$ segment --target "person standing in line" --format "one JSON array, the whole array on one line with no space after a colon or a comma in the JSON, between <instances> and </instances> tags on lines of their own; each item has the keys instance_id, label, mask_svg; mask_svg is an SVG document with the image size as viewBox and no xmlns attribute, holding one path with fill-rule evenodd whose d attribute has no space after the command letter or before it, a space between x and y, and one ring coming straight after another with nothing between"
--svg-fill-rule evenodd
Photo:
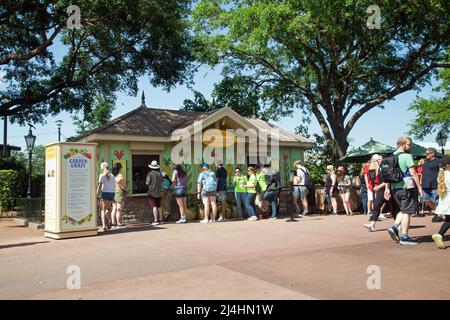
<instances>
[{"instance_id":1,"label":"person standing in line","mask_svg":"<svg viewBox=\"0 0 450 320\"><path fill-rule=\"evenodd\" d=\"M330 187L328 184L328 175L326 174L321 176L324 184L322 192L323 194L323 201L324 211L324 215L330 215L332 211L330 209L332 204L331 202L331 198L329 193L330 191Z\"/></svg>"},{"instance_id":2,"label":"person standing in line","mask_svg":"<svg viewBox=\"0 0 450 320\"><path fill-rule=\"evenodd\" d=\"M374 196L373 187L373 180L375 177L375 171L378 166L378 161L377 163L378 155L379 154L373 154L370 161L365 167L364 170L364 178L366 183L367 189L367 194L368 202L367 200L368 211L368 215L372 215L373 207Z\"/></svg>"},{"instance_id":3,"label":"person standing in line","mask_svg":"<svg viewBox=\"0 0 450 320\"><path fill-rule=\"evenodd\" d=\"M397 142L397 151L394 152L394 156L397 156L398 160L398 165L403 175L403 180L392 184L392 192L390 189L390 184L387 184L385 190L385 199L393 198L393 206L398 208L393 209L395 212L399 211L395 220L395 223L387 230L393 240L398 242L403 245L415 245L419 243L409 236L410 216L416 212L417 208L417 191L421 197L423 193L419 180L411 153L412 141L410 137L400 137ZM399 227L401 224L401 230L402 234L399 238Z\"/></svg>"},{"instance_id":4,"label":"person standing in line","mask_svg":"<svg viewBox=\"0 0 450 320\"><path fill-rule=\"evenodd\" d=\"M172 182L166 172L161 172L162 177L161 192L161 209L163 216L164 220L167 220L170 215L171 211L171 190L170 190Z\"/></svg>"},{"instance_id":5,"label":"person standing in line","mask_svg":"<svg viewBox=\"0 0 450 320\"><path fill-rule=\"evenodd\" d=\"M309 172L306 167L304 167L301 161L299 160L298 160L294 162L294 167L296 171L296 175L301 178L300 179L300 186L298 189L298 193L300 194L300 198L302 203L303 210L302 215L305 216L309 215L308 197L309 191L308 187L306 184L306 178L308 174L309 176Z\"/></svg>"},{"instance_id":6,"label":"person standing in line","mask_svg":"<svg viewBox=\"0 0 450 320\"><path fill-rule=\"evenodd\" d=\"M297 175L297 170L294 170L293 173L294 174L293 181L293 188L292 192L294 204L295 214L298 217L303 217L301 214L302 211L299 202L300 197L301 199L301 194L300 190L301 186L301 177Z\"/></svg>"},{"instance_id":7,"label":"person standing in line","mask_svg":"<svg viewBox=\"0 0 450 320\"><path fill-rule=\"evenodd\" d=\"M254 204L257 192L256 190L257 184L257 180L254 167L250 166L249 166L247 170L248 178L246 186L247 190L247 194L245 203L245 207L249 217L247 220L252 221L259 220L256 216L255 211Z\"/></svg>"},{"instance_id":8,"label":"person standing in line","mask_svg":"<svg viewBox=\"0 0 450 320\"><path fill-rule=\"evenodd\" d=\"M432 235L432 238L436 245L440 249L445 249L446 247L443 241L444 234L450 229L450 157L445 155L440 161L440 166L441 168L437 178L438 182L437 187L437 192L440 200L435 212L436 215L442 215L445 217L445 221L442 225L438 233Z\"/></svg>"},{"instance_id":9,"label":"person standing in line","mask_svg":"<svg viewBox=\"0 0 450 320\"><path fill-rule=\"evenodd\" d=\"M174 195L178 206L180 211L180 219L175 223L186 223L187 221L186 215L188 211L187 206L187 195L188 177L186 172L185 172L180 164L176 164L174 168L172 179L172 182L175 184L174 189Z\"/></svg>"},{"instance_id":10,"label":"person standing in line","mask_svg":"<svg viewBox=\"0 0 450 320\"><path fill-rule=\"evenodd\" d=\"M127 187L126 180L122 173L122 167L121 163L116 163L113 168L113 174L115 177L115 194L112 212L111 211L112 223L112 228L122 228L126 227L125 225L120 223L126 198L126 189Z\"/></svg>"},{"instance_id":11,"label":"person standing in line","mask_svg":"<svg viewBox=\"0 0 450 320\"><path fill-rule=\"evenodd\" d=\"M210 214L210 207L212 212L211 217L211 222L216 222L217 208L216 198L217 194L217 182L215 173L210 170L208 163L204 162L203 161L202 165L202 171L199 176L197 182L197 198L202 200L204 207L204 212L205 216L201 223L206 223L210 222L209 218Z\"/></svg>"},{"instance_id":12,"label":"person standing in line","mask_svg":"<svg viewBox=\"0 0 450 320\"><path fill-rule=\"evenodd\" d=\"M235 187L235 196L238 215L238 219L243 219L242 204L245 206L247 193L247 189L246 186L247 182L247 178L244 174L243 176L239 167L235 167L235 175L232 182Z\"/></svg>"},{"instance_id":13,"label":"person standing in line","mask_svg":"<svg viewBox=\"0 0 450 320\"><path fill-rule=\"evenodd\" d=\"M265 164L264 167L263 172L265 175L265 181L267 186L264 195L264 199L269 202L271 209L271 215L270 220L276 220L279 210L279 200L281 189L281 181L280 172L277 170L272 168L270 164Z\"/></svg>"},{"instance_id":14,"label":"person standing in line","mask_svg":"<svg viewBox=\"0 0 450 320\"><path fill-rule=\"evenodd\" d=\"M153 226L159 225L164 223L163 220L161 205L161 196L162 176L160 171L160 167L157 162L158 161L153 160L149 166L150 170L147 175L146 180L146 184L148 187L148 192L147 190L149 207L152 209L154 218L152 225Z\"/></svg>"},{"instance_id":15,"label":"person standing in line","mask_svg":"<svg viewBox=\"0 0 450 320\"><path fill-rule=\"evenodd\" d=\"M260 218L265 219L267 218L267 202L263 197L267 187L265 180L265 176L259 164L258 164L256 165L255 166L255 173L257 180L257 193L255 201L255 205L260 209L261 213L261 214Z\"/></svg>"},{"instance_id":16,"label":"person standing in line","mask_svg":"<svg viewBox=\"0 0 450 320\"><path fill-rule=\"evenodd\" d=\"M437 205L438 205L439 199L437 192L437 179L439 172L439 160L436 156L437 151L433 148L428 148L425 153L426 159L423 165L421 183L424 195L423 194L423 198L424 206L429 208L432 214L435 210ZM438 215L434 217L439 217Z\"/></svg>"},{"instance_id":17,"label":"person standing in line","mask_svg":"<svg viewBox=\"0 0 450 320\"><path fill-rule=\"evenodd\" d=\"M335 173L333 165L327 165L326 169L328 174L327 174L325 186L324 191L325 196L329 195L328 196L331 202L331 205L333 210L331 214L333 215L337 215L338 208L337 199L338 195L339 197L339 192L337 186L337 180L336 173Z\"/></svg>"},{"instance_id":18,"label":"person standing in line","mask_svg":"<svg viewBox=\"0 0 450 320\"><path fill-rule=\"evenodd\" d=\"M364 214L369 214L368 205L368 190L366 181L365 176L365 167L367 164L361 168L361 170L359 178L360 182L362 199L362 203Z\"/></svg>"},{"instance_id":19,"label":"person standing in line","mask_svg":"<svg viewBox=\"0 0 450 320\"><path fill-rule=\"evenodd\" d=\"M220 202L221 209L219 215L220 215L218 220L216 221L220 222L225 221L225 216L227 201L227 172L225 168L224 169L223 161L218 159L217 164L216 176L217 182L217 201Z\"/></svg>"},{"instance_id":20,"label":"person standing in line","mask_svg":"<svg viewBox=\"0 0 450 320\"><path fill-rule=\"evenodd\" d=\"M101 213L102 227L98 230L103 232L109 230L111 227L111 220L109 212L111 211L112 205L115 195L115 178L113 174L109 172L109 165L104 161L101 165L102 172L99 177L98 185L97 190L97 194L101 194Z\"/></svg>"},{"instance_id":21,"label":"person standing in line","mask_svg":"<svg viewBox=\"0 0 450 320\"><path fill-rule=\"evenodd\" d=\"M344 209L346 213L347 216L352 215L353 215L350 202L350 196L352 183L349 175L347 175L347 170L345 166L344 165L340 165L337 169L337 176L338 188L340 196L343 202Z\"/></svg>"}]
</instances>

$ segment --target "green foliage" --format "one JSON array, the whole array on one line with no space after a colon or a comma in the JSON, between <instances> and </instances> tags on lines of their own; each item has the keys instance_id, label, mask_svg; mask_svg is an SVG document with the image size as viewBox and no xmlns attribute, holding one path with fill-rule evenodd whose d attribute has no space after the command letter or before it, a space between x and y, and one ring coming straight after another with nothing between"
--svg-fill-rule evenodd
<instances>
[{"instance_id":1,"label":"green foliage","mask_svg":"<svg viewBox=\"0 0 450 320\"><path fill-rule=\"evenodd\" d=\"M17 176L15 188L12 189L14 193L13 194L13 198L18 198L26 196L28 178L27 163L23 161L23 159L16 154L16 151L13 151L11 157L0 157L0 166L1 170L11 170L16 172Z\"/></svg>"},{"instance_id":2,"label":"green foliage","mask_svg":"<svg viewBox=\"0 0 450 320\"><path fill-rule=\"evenodd\" d=\"M450 43L448 25L449 2L445 0L421 1L382 0L377 2L381 9L381 30L370 30L365 26L369 15L366 10L374 2L369 0L328 1L308 0L260 1L200 0L194 8L192 21L195 43L195 53L198 59L213 66L220 64L225 66L226 76L249 75L260 85L262 103L274 115L288 113L297 108L305 111L303 117L313 115L320 124L323 134L332 150L334 160L344 156L349 145L347 138L354 126L361 116L406 91L420 88L428 82L437 68L450 66L442 60Z\"/></svg>"},{"instance_id":3,"label":"green foliage","mask_svg":"<svg viewBox=\"0 0 450 320\"><path fill-rule=\"evenodd\" d=\"M261 96L262 93L258 85L251 77L239 75L231 77L225 76L223 80L214 85L212 95L214 99L213 102L209 101L198 91L194 91L194 100L186 99L184 101L182 110L205 112L224 107L228 107L232 109L242 116L247 117L255 116L263 119L267 119L268 115L262 112L263 106L261 105L262 101Z\"/></svg>"},{"instance_id":4,"label":"green foliage","mask_svg":"<svg viewBox=\"0 0 450 320\"><path fill-rule=\"evenodd\" d=\"M17 193L18 175L17 171L11 170L0 170L0 209L3 211L11 209L12 201Z\"/></svg>"},{"instance_id":5,"label":"green foliage","mask_svg":"<svg viewBox=\"0 0 450 320\"><path fill-rule=\"evenodd\" d=\"M450 134L450 69L440 70L439 77L442 81L440 85L434 90L443 94L443 96L439 98L435 97L428 99L418 98L410 105L409 110L417 112L415 119L410 124L410 129L408 133L419 139L423 139L427 135L442 130Z\"/></svg>"},{"instance_id":6,"label":"green foliage","mask_svg":"<svg viewBox=\"0 0 450 320\"><path fill-rule=\"evenodd\" d=\"M78 112L78 115L72 116L73 122L76 128L76 134L80 135L85 132L96 128L104 125L110 121L113 112L115 108L113 99L101 97L96 96L94 100L92 109L88 113L86 109L82 112Z\"/></svg>"},{"instance_id":7,"label":"green foliage","mask_svg":"<svg viewBox=\"0 0 450 320\"><path fill-rule=\"evenodd\" d=\"M47 115L55 115L62 111L82 111L86 114L90 113L95 96L100 96L110 99L115 99L115 93L120 91L136 95L139 77L147 76L152 86L161 86L168 90L177 84L191 81L193 57L191 51L192 40L188 30L188 15L190 11L191 0L113 0L109 1L87 0L79 0L74 3L70 0L43 1L39 0L3 2L0 8L0 72L5 73L4 81L7 85L0 88L0 116L7 114L11 116L11 120L23 124L27 122L44 122ZM76 4L81 9L81 27L71 30L66 26L69 15L66 11L71 4Z\"/></svg>"}]
</instances>

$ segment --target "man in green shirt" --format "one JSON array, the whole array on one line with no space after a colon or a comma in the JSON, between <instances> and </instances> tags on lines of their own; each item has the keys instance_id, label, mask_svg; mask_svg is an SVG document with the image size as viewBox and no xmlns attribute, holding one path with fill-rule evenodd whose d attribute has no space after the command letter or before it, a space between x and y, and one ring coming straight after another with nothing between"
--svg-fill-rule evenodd
<instances>
[{"instance_id":1,"label":"man in green shirt","mask_svg":"<svg viewBox=\"0 0 450 320\"><path fill-rule=\"evenodd\" d=\"M412 140L408 137L400 137L397 142L398 150L393 154L398 156L398 164L403 174L403 181L397 182L392 184L392 192L390 189L388 183L385 192L385 198L388 199L392 198L393 211L399 211L394 224L387 230L393 240L398 242L403 245L414 245L418 243L417 241L411 238L408 234L410 223L410 216L417 211L417 190L422 197L423 193L413 160L411 153L411 148ZM399 228L400 224L402 234L399 238Z\"/></svg>"}]
</instances>

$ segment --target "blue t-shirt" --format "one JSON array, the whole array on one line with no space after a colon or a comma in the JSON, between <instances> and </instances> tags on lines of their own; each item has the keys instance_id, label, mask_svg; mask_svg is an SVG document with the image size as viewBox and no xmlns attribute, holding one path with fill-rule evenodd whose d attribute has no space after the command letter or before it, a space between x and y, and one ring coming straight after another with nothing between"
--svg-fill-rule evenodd
<instances>
[{"instance_id":1,"label":"blue t-shirt","mask_svg":"<svg viewBox=\"0 0 450 320\"><path fill-rule=\"evenodd\" d=\"M218 182L217 191L226 191L227 186L226 184L227 174L226 170L222 167L221 167L217 169L216 174L216 178L218 178Z\"/></svg>"}]
</instances>

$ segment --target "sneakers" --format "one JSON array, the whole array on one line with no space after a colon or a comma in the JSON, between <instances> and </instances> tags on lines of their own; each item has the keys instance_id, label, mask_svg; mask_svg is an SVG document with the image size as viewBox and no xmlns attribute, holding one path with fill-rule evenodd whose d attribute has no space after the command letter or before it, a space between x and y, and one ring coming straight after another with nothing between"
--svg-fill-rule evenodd
<instances>
[{"instance_id":1,"label":"sneakers","mask_svg":"<svg viewBox=\"0 0 450 320\"><path fill-rule=\"evenodd\" d=\"M208 219L204 219L199 222L201 223L209 223L209 220Z\"/></svg>"},{"instance_id":2,"label":"sneakers","mask_svg":"<svg viewBox=\"0 0 450 320\"><path fill-rule=\"evenodd\" d=\"M389 235L391 236L392 240L398 242L400 239L398 233L398 229L396 225L395 224L391 226L388 230Z\"/></svg>"},{"instance_id":3,"label":"sneakers","mask_svg":"<svg viewBox=\"0 0 450 320\"><path fill-rule=\"evenodd\" d=\"M277 217L270 217L269 220L277 220Z\"/></svg>"},{"instance_id":4,"label":"sneakers","mask_svg":"<svg viewBox=\"0 0 450 320\"><path fill-rule=\"evenodd\" d=\"M150 225L152 226L156 226L160 224L160 222L156 221L155 221Z\"/></svg>"},{"instance_id":5,"label":"sneakers","mask_svg":"<svg viewBox=\"0 0 450 320\"><path fill-rule=\"evenodd\" d=\"M333 212L332 211L331 215L335 216L339 214L337 212Z\"/></svg>"},{"instance_id":6,"label":"sneakers","mask_svg":"<svg viewBox=\"0 0 450 320\"><path fill-rule=\"evenodd\" d=\"M309 214L310 216L310 213L306 211L307 212L303 212L302 215L304 217L308 216Z\"/></svg>"},{"instance_id":7,"label":"sneakers","mask_svg":"<svg viewBox=\"0 0 450 320\"><path fill-rule=\"evenodd\" d=\"M385 220L386 218L386 216L385 215L381 213L378 218L380 220Z\"/></svg>"},{"instance_id":8,"label":"sneakers","mask_svg":"<svg viewBox=\"0 0 450 320\"><path fill-rule=\"evenodd\" d=\"M249 221L255 221L259 219L255 216L252 216L247 219Z\"/></svg>"},{"instance_id":9,"label":"sneakers","mask_svg":"<svg viewBox=\"0 0 450 320\"><path fill-rule=\"evenodd\" d=\"M446 249L446 247L443 241L442 235L438 234L434 234L433 233L432 238L436 245L438 249Z\"/></svg>"},{"instance_id":10,"label":"sneakers","mask_svg":"<svg viewBox=\"0 0 450 320\"><path fill-rule=\"evenodd\" d=\"M373 232L375 232L375 226L371 224L364 224L364 227L370 231Z\"/></svg>"},{"instance_id":11,"label":"sneakers","mask_svg":"<svg viewBox=\"0 0 450 320\"><path fill-rule=\"evenodd\" d=\"M417 245L418 243L418 241L411 238L412 237L406 236L401 236L400 239L399 243L402 245Z\"/></svg>"},{"instance_id":12,"label":"sneakers","mask_svg":"<svg viewBox=\"0 0 450 320\"><path fill-rule=\"evenodd\" d=\"M221 217L219 217L219 220L218 218L217 222L221 222L225 221L225 219Z\"/></svg>"},{"instance_id":13,"label":"sneakers","mask_svg":"<svg viewBox=\"0 0 450 320\"><path fill-rule=\"evenodd\" d=\"M182 217L177 221L176 222L177 224L186 223L187 222L186 217Z\"/></svg>"}]
</instances>

